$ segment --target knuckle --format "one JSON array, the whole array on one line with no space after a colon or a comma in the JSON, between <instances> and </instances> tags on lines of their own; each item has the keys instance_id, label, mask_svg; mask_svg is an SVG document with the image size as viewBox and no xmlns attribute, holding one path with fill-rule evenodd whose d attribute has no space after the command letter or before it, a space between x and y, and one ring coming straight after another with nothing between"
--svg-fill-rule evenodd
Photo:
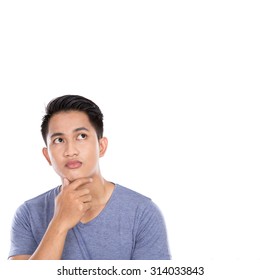
<instances>
[{"instance_id":1,"label":"knuckle","mask_svg":"<svg viewBox=\"0 0 260 280\"><path fill-rule=\"evenodd\" d=\"M81 184L84 184L88 182L88 178L81 178L79 179Z\"/></svg>"}]
</instances>

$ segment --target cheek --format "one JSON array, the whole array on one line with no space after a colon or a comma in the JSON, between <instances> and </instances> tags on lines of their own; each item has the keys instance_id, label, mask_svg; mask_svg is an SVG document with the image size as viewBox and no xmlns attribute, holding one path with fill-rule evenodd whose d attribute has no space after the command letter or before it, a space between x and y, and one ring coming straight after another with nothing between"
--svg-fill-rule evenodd
<instances>
[{"instance_id":1,"label":"cheek","mask_svg":"<svg viewBox=\"0 0 260 280\"><path fill-rule=\"evenodd\" d=\"M49 159L50 157L51 164L53 167L57 167L59 164L59 152L56 150L52 150L54 149L50 150L49 155Z\"/></svg>"},{"instance_id":2,"label":"cheek","mask_svg":"<svg viewBox=\"0 0 260 280\"><path fill-rule=\"evenodd\" d=\"M53 169L56 173L57 174L62 177L66 177L66 171L64 167L63 163L60 162L54 158L52 158L52 167Z\"/></svg>"},{"instance_id":3,"label":"cheek","mask_svg":"<svg viewBox=\"0 0 260 280\"><path fill-rule=\"evenodd\" d=\"M80 158L88 164L92 164L97 161L97 152L94 150L88 150L86 149L85 151L80 154Z\"/></svg>"},{"instance_id":4,"label":"cheek","mask_svg":"<svg viewBox=\"0 0 260 280\"><path fill-rule=\"evenodd\" d=\"M80 148L80 157L83 157L90 160L91 159L95 160L98 156L99 158L99 146L97 141L93 140L94 141L90 141L81 147Z\"/></svg>"}]
</instances>

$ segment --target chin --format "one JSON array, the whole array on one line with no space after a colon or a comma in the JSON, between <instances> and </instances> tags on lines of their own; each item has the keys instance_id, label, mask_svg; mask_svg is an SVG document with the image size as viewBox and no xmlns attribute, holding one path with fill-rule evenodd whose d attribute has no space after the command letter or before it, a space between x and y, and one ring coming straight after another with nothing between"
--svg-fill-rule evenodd
<instances>
[{"instance_id":1,"label":"chin","mask_svg":"<svg viewBox=\"0 0 260 280\"><path fill-rule=\"evenodd\" d=\"M80 171L71 171L73 172L69 172L63 177L65 177L71 182L77 179L85 177L91 177L88 173Z\"/></svg>"}]
</instances>

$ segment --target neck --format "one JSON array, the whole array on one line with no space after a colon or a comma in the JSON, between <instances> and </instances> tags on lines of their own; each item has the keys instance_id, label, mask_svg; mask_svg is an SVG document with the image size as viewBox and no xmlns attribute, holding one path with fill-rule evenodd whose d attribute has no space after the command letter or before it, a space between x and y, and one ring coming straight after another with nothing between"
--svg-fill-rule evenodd
<instances>
[{"instance_id":1,"label":"neck","mask_svg":"<svg viewBox=\"0 0 260 280\"><path fill-rule=\"evenodd\" d=\"M114 188L114 184L105 180L103 177L96 177L98 178L93 178L93 181L89 186L90 193L93 199L93 205L99 205L106 204L110 197L112 193Z\"/></svg>"},{"instance_id":2,"label":"neck","mask_svg":"<svg viewBox=\"0 0 260 280\"><path fill-rule=\"evenodd\" d=\"M109 182L102 178L101 180L96 180L94 179L93 183L91 183L89 187L90 193L92 197L91 207L83 217L82 217L81 221L82 223L86 223L90 221L99 215L102 210L103 210L111 196L115 187L113 183Z\"/></svg>"}]
</instances>

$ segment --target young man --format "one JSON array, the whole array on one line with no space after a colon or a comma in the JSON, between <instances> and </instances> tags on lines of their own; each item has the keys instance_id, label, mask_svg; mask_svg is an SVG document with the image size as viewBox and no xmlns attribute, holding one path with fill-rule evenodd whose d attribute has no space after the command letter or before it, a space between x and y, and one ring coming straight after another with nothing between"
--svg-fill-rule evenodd
<instances>
[{"instance_id":1,"label":"young man","mask_svg":"<svg viewBox=\"0 0 260 280\"><path fill-rule=\"evenodd\" d=\"M108 142L107 138L103 137L103 115L98 106L90 100L78 95L64 95L53 100L46 106L46 115L42 118L41 132L46 145L43 149L43 155L61 179L61 185L23 203L17 210L13 220L11 235L11 244L9 259L56 260L63 259L127 260L170 259L165 225L160 211L150 199L138 193L119 185L106 180L102 177L98 159L105 154Z\"/></svg>"}]
</instances>

